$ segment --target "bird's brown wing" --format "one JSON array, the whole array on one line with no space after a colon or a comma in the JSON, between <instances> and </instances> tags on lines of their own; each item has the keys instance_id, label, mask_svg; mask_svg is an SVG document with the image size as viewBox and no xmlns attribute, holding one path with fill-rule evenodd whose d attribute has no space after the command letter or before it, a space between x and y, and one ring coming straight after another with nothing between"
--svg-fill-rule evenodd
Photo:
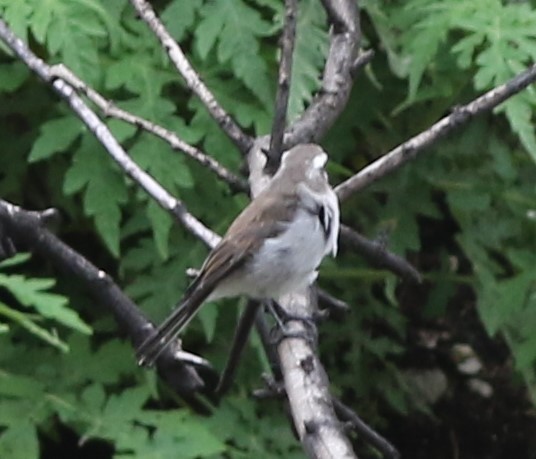
<instances>
[{"instance_id":1,"label":"bird's brown wing","mask_svg":"<svg viewBox=\"0 0 536 459\"><path fill-rule=\"evenodd\" d=\"M222 240L210 253L204 263L198 276L187 289L183 298L174 311L137 350L138 363L142 365L151 366L165 349L197 313L206 299L222 279L241 267L259 248L265 239L274 237L285 229L287 222L291 220L295 209L295 200L289 200L285 195L279 195L284 202L279 202L277 198L269 195L264 199L259 201L253 201L235 220Z\"/></svg>"},{"instance_id":2,"label":"bird's brown wing","mask_svg":"<svg viewBox=\"0 0 536 459\"><path fill-rule=\"evenodd\" d=\"M208 256L201 269L198 277L189 288L187 293L193 289L198 288L200 284L210 285L214 288L223 278L246 262L260 247L266 239L275 237L286 228L288 222L292 220L296 207L296 199L289 199L288 195L278 194L274 196L268 195L261 199L254 200L234 221L221 241Z\"/></svg>"}]
</instances>

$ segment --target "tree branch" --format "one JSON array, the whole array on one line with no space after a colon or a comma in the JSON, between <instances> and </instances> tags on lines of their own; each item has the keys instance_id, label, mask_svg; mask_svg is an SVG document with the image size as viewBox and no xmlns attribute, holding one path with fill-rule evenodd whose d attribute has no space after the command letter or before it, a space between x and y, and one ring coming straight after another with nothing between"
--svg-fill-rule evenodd
<instances>
[{"instance_id":1,"label":"tree branch","mask_svg":"<svg viewBox=\"0 0 536 459\"><path fill-rule=\"evenodd\" d=\"M283 151L283 139L286 123L292 66L296 27L297 0L285 0L285 20L282 38L281 55L279 64L278 81L274 116L270 141L270 146L266 168L266 172L272 176L279 167L281 155Z\"/></svg>"},{"instance_id":2,"label":"tree branch","mask_svg":"<svg viewBox=\"0 0 536 459\"><path fill-rule=\"evenodd\" d=\"M46 211L42 212L28 211L0 199L0 223L3 231L1 240L7 235L19 244L23 244L53 263L57 267L70 275L74 275L97 300L101 304L111 310L120 327L126 332L134 346L140 345L152 332L154 326L141 311L122 291L107 273L99 269L81 255L68 246L43 226L46 219ZM210 390L196 370L212 371L207 362L198 357L181 350L177 343L176 347L166 350L166 354L157 363L157 369L164 380L178 393L199 408L201 407L194 397L195 392Z\"/></svg>"},{"instance_id":3,"label":"tree branch","mask_svg":"<svg viewBox=\"0 0 536 459\"><path fill-rule=\"evenodd\" d=\"M189 89L200 99L219 126L228 136L243 154L247 153L253 144L253 140L247 135L242 130L225 110L221 106L193 68L180 47L176 42L156 15L154 10L150 4L145 0L129 0L143 21L148 25L160 42L178 71L183 77Z\"/></svg>"},{"instance_id":4,"label":"tree branch","mask_svg":"<svg viewBox=\"0 0 536 459\"><path fill-rule=\"evenodd\" d=\"M357 4L356 0L322 0L323 5L327 12L329 21L332 27L329 53L324 67L322 88L305 112L287 130L285 136L285 147L289 148L297 144L320 140L337 118L344 108L348 99L353 83L352 77L360 42L360 31Z\"/></svg>"},{"instance_id":5,"label":"tree branch","mask_svg":"<svg viewBox=\"0 0 536 459\"><path fill-rule=\"evenodd\" d=\"M360 52L357 57L352 66L351 73L352 77L356 78L355 77L361 70L364 67L374 58L375 52L371 49L364 51Z\"/></svg>"},{"instance_id":6,"label":"tree branch","mask_svg":"<svg viewBox=\"0 0 536 459\"><path fill-rule=\"evenodd\" d=\"M285 388L281 383L283 376L281 369L280 357L277 353L273 352L272 341L264 319L262 315L258 314L256 320L257 330L269 361L272 370L273 378L264 376L263 378L267 387L259 390L254 390L254 395L259 398L273 397L284 398L288 399L288 394ZM332 396L331 399L335 412L340 419L350 424L350 427L368 443L373 446L387 458L398 459L400 455L394 446L377 432L363 421L355 412L345 405L337 398ZM322 457L317 455L313 455L310 457Z\"/></svg>"},{"instance_id":7,"label":"tree branch","mask_svg":"<svg viewBox=\"0 0 536 459\"><path fill-rule=\"evenodd\" d=\"M184 141L173 132L157 124L135 115L120 108L112 101L105 98L99 93L82 80L67 67L63 64L59 64L51 67L51 71L52 75L63 80L70 85L75 88L78 93L82 93L96 105L103 113L105 117L112 117L133 125L153 134L167 142L174 150L180 150L203 166L215 173L218 177L227 182L234 191L240 191L247 192L248 188L246 181L227 169L216 160Z\"/></svg>"},{"instance_id":8,"label":"tree branch","mask_svg":"<svg viewBox=\"0 0 536 459\"><path fill-rule=\"evenodd\" d=\"M372 445L386 457L393 459L400 459L400 454L396 448L388 441L369 426L352 410L347 406L342 403L339 399L333 398L333 402L336 413L342 419L350 423L351 427L367 442Z\"/></svg>"},{"instance_id":9,"label":"tree branch","mask_svg":"<svg viewBox=\"0 0 536 459\"><path fill-rule=\"evenodd\" d=\"M286 391L291 410L295 428L306 453L311 458L339 459L356 457L342 423L337 419L332 403L332 398L329 391L329 382L328 377L319 359L315 343L311 339L311 326L303 320L290 320L286 325L288 336L283 338L277 348ZM298 292L280 300L289 316L314 318L314 308L310 288L305 292Z\"/></svg>"},{"instance_id":10,"label":"tree branch","mask_svg":"<svg viewBox=\"0 0 536 459\"><path fill-rule=\"evenodd\" d=\"M466 105L455 107L450 115L443 118L425 131L398 146L360 171L356 174L337 186L335 189L340 200L343 201L356 192L360 190L397 169L410 160L414 159L419 153L456 128L478 115L494 108L532 83L536 80L536 63L529 68L503 84L487 92Z\"/></svg>"},{"instance_id":11,"label":"tree branch","mask_svg":"<svg viewBox=\"0 0 536 459\"><path fill-rule=\"evenodd\" d=\"M340 231L340 235L341 239L349 243L352 247L372 264L387 269L396 274L404 279L419 283L422 281L420 274L416 269L403 258L386 250L383 244L368 240L347 225L341 224Z\"/></svg>"},{"instance_id":12,"label":"tree branch","mask_svg":"<svg viewBox=\"0 0 536 459\"><path fill-rule=\"evenodd\" d=\"M33 53L22 40L15 36L4 21L0 19L0 39L33 71L42 79L51 85L54 90L67 102L75 113L94 135L104 147L108 153L127 174L133 180L137 183L164 209L170 212L189 231L210 247L215 246L219 241L219 237L187 211L186 206L163 188L156 180L137 165L124 150L107 127L99 118L85 103L72 86L60 79L54 78L51 67Z\"/></svg>"}]
</instances>

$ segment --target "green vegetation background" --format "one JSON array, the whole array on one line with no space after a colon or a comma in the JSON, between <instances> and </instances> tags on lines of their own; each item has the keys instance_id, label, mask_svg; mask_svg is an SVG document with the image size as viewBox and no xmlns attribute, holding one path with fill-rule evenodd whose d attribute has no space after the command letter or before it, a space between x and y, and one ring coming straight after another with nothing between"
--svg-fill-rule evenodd
<instances>
[{"instance_id":1,"label":"green vegetation background","mask_svg":"<svg viewBox=\"0 0 536 459\"><path fill-rule=\"evenodd\" d=\"M424 320L439 320L451 309L475 307L486 332L506 342L513 362L512 382L536 401L536 140L533 119L536 96L531 87L490 114L478 118L429 150L423 157L350 199L342 208L343 220L372 238L388 232L389 249L413 261L425 277L424 287L404 298L404 288L392 274L371 267L349 249L322 265L320 284L353 306L345 317L321 325L321 352L335 391L375 427L388 428L391 414L411 417L417 411L433 417L433 408L416 395L403 370L403 357L408 352L409 308ZM7 459L37 459L50 443L61 442L66 425L84 446L96 440L105 441L113 458L303 457L279 401L253 401L250 395L268 366L254 335L231 394L209 417L199 417L167 394L158 394L155 375L136 367L130 345L123 339L110 315L73 281L41 258L21 255L0 264L0 457ZM177 225L121 172L63 102L8 54L0 51L0 196L30 209L58 207L66 216L57 234L113 277L155 322L165 317L186 286L185 268L198 266L206 254L205 247ZM322 144L331 154L330 174L335 184L431 124L454 107L507 80L536 60L535 2L487 0L362 0L363 46L377 51L372 64L358 77L346 111ZM63 62L88 83L126 109L172 129L237 172L242 159L196 99L191 96L154 37L125 0L0 0L0 16L49 63ZM282 25L282 2L275 0L155 1L163 20L222 105L252 134L269 132L275 90L278 36ZM115 120L107 123L138 164L183 201L196 216L221 234L247 201L246 195L233 195L225 184L160 140ZM301 0L289 116L299 115L317 89L328 44L325 15L317 0ZM218 307L208 304L186 334L186 349L203 354L221 368L239 309L232 300Z\"/></svg>"}]
</instances>

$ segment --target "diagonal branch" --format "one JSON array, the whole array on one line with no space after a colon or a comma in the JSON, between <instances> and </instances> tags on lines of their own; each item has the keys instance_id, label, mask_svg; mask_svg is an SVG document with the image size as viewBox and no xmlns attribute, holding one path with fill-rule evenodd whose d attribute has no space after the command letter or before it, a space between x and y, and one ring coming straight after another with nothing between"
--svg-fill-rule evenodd
<instances>
[{"instance_id":1,"label":"diagonal branch","mask_svg":"<svg viewBox=\"0 0 536 459\"><path fill-rule=\"evenodd\" d=\"M213 118L244 155L251 147L254 141L249 136L245 134L235 121L232 118L221 106L193 68L180 47L167 30L156 14L150 3L145 0L129 0L139 15L147 24L161 43L176 68L183 77L188 87L203 103Z\"/></svg>"},{"instance_id":2,"label":"diagonal branch","mask_svg":"<svg viewBox=\"0 0 536 459\"><path fill-rule=\"evenodd\" d=\"M188 212L184 203L173 196L160 185L154 178L139 167L124 150L107 127L99 118L86 104L73 87L62 80L54 77L51 67L35 55L22 40L15 36L4 21L0 19L0 39L34 72L42 79L51 85L54 90L65 100L80 119L93 133L109 154L123 170L151 196L164 209L170 212L189 231L204 242L207 246L214 247L219 241L219 237Z\"/></svg>"},{"instance_id":3,"label":"diagonal branch","mask_svg":"<svg viewBox=\"0 0 536 459\"><path fill-rule=\"evenodd\" d=\"M287 130L285 137L285 144L288 148L299 143L303 143L320 140L338 117L344 108L349 97L353 82L354 69L358 53L360 38L360 31L357 4L355 0L322 0L323 5L327 12L329 21L332 28L329 53L324 67L322 88L305 112Z\"/></svg>"},{"instance_id":4,"label":"diagonal branch","mask_svg":"<svg viewBox=\"0 0 536 459\"><path fill-rule=\"evenodd\" d=\"M354 230L346 225L341 224L340 231L340 238L347 243L365 258L373 265L382 267L394 273L402 278L419 284L422 280L421 276L417 270L403 258L386 250L383 244L374 241L370 241Z\"/></svg>"},{"instance_id":5,"label":"diagonal branch","mask_svg":"<svg viewBox=\"0 0 536 459\"><path fill-rule=\"evenodd\" d=\"M296 27L297 0L285 0L285 21L282 39L281 53L278 76L278 84L276 97L275 110L270 141L270 147L266 167L266 171L269 175L273 175L278 168L283 148L283 138L285 129L289 95Z\"/></svg>"},{"instance_id":6,"label":"diagonal branch","mask_svg":"<svg viewBox=\"0 0 536 459\"><path fill-rule=\"evenodd\" d=\"M213 172L220 178L229 184L234 191L247 191L248 187L246 181L236 175L214 159L186 142L173 132L159 125L119 108L114 102L105 98L99 93L82 80L67 67L63 64L59 64L51 67L51 71L54 76L62 79L88 98L103 112L104 116L118 119L143 129L166 141L175 150L180 150L193 159Z\"/></svg>"},{"instance_id":7,"label":"diagonal branch","mask_svg":"<svg viewBox=\"0 0 536 459\"><path fill-rule=\"evenodd\" d=\"M328 377L319 358L316 343L315 330L311 330L312 325L307 325L308 321L300 320L290 320L286 325L286 332L288 336L282 339L277 348L284 383L295 428L306 453L309 457L323 459L355 458L356 456L342 424L336 416L330 393L330 385ZM299 291L280 300L289 316L314 318L315 305L311 293L311 288L306 291Z\"/></svg>"},{"instance_id":8,"label":"diagonal branch","mask_svg":"<svg viewBox=\"0 0 536 459\"><path fill-rule=\"evenodd\" d=\"M128 298L107 273L99 269L77 252L60 240L45 227L47 211L40 212L28 211L0 199L0 226L2 230L1 239L8 237L12 238L19 244L23 244L53 263L56 267L77 278L87 290L97 298L99 304L105 305L112 312L121 328L125 331L134 345L142 343L152 331L153 326L137 306ZM184 352L178 347L167 350L165 356L158 361L158 371L169 385L191 403L201 408L193 395L196 391L204 391L205 383L196 370L212 371L204 360Z\"/></svg>"},{"instance_id":9,"label":"diagonal branch","mask_svg":"<svg viewBox=\"0 0 536 459\"><path fill-rule=\"evenodd\" d=\"M505 83L487 92L466 105L455 107L450 115L443 118L425 131L404 142L339 185L335 189L340 200L343 201L356 192L397 169L408 161L413 159L422 151L459 126L464 124L479 114L489 111L536 81L536 64L533 65Z\"/></svg>"}]
</instances>

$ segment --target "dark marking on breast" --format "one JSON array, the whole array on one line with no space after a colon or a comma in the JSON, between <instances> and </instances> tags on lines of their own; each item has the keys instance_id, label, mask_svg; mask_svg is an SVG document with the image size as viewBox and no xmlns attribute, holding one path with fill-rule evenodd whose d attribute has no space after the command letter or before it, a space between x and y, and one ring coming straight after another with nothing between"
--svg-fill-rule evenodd
<instances>
[{"instance_id":1,"label":"dark marking on breast","mask_svg":"<svg viewBox=\"0 0 536 459\"><path fill-rule=\"evenodd\" d=\"M290 248L288 247L282 247L277 250L277 256L281 258L283 258L287 257L290 253Z\"/></svg>"},{"instance_id":2,"label":"dark marking on breast","mask_svg":"<svg viewBox=\"0 0 536 459\"><path fill-rule=\"evenodd\" d=\"M328 238L331 230L331 220L330 216L326 210L326 207L321 205L318 209L318 217L326 239Z\"/></svg>"}]
</instances>

